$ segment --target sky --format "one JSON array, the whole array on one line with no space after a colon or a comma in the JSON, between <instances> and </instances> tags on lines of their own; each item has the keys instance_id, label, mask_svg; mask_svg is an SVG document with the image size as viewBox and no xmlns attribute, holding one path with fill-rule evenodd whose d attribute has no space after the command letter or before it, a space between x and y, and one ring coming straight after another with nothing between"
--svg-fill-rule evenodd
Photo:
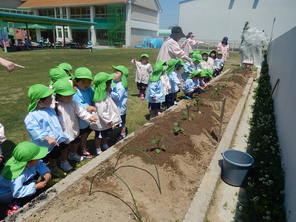
<instances>
[{"instance_id":1,"label":"sky","mask_svg":"<svg viewBox=\"0 0 296 222\"><path fill-rule=\"evenodd\" d=\"M167 29L171 26L179 24L178 23L178 18L179 4L178 4L180 0L159 0L162 8L162 11L160 15L160 29Z\"/></svg>"}]
</instances>

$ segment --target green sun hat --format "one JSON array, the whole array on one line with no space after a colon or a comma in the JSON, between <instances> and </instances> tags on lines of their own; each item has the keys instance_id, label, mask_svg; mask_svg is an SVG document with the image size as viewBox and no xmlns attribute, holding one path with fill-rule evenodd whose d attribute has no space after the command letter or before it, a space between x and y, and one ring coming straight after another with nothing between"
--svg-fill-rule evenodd
<instances>
[{"instance_id":1,"label":"green sun hat","mask_svg":"<svg viewBox=\"0 0 296 222\"><path fill-rule=\"evenodd\" d=\"M99 72L94 78L94 92L93 101L95 102L99 102L103 100L107 97L106 86L106 82L110 80L113 80L114 76L114 74L109 74L105 72Z\"/></svg>"},{"instance_id":2,"label":"green sun hat","mask_svg":"<svg viewBox=\"0 0 296 222\"><path fill-rule=\"evenodd\" d=\"M8 180L12 180L17 178L23 172L26 167L28 162L32 160L36 160L44 158L48 153L48 148L44 147L38 146L34 143L25 141L20 143L14 148L12 156L6 163L1 173L4 178Z\"/></svg>"},{"instance_id":3,"label":"green sun hat","mask_svg":"<svg viewBox=\"0 0 296 222\"><path fill-rule=\"evenodd\" d=\"M141 59L142 57L146 57L148 59L151 57L147 54L146 53L142 53L139 58Z\"/></svg>"},{"instance_id":4,"label":"green sun hat","mask_svg":"<svg viewBox=\"0 0 296 222\"><path fill-rule=\"evenodd\" d=\"M167 74L171 74L175 69L176 65L180 62L179 61L178 59L171 59L167 61L168 68L167 66L166 72Z\"/></svg>"},{"instance_id":5,"label":"green sun hat","mask_svg":"<svg viewBox=\"0 0 296 222\"><path fill-rule=\"evenodd\" d=\"M122 65L117 65L119 66L112 66L113 69L121 72L122 74L122 81L121 79L123 87L126 89L128 88L128 83L127 79L129 72L128 68L127 67Z\"/></svg>"},{"instance_id":6,"label":"green sun hat","mask_svg":"<svg viewBox=\"0 0 296 222\"><path fill-rule=\"evenodd\" d=\"M65 71L63 69L56 67L57 68L53 68L49 70L49 76L52 82L51 84L52 84L59 79L67 77L69 77Z\"/></svg>"},{"instance_id":7,"label":"green sun hat","mask_svg":"<svg viewBox=\"0 0 296 222\"><path fill-rule=\"evenodd\" d=\"M30 103L28 107L28 111L30 112L35 110L40 99L45 98L53 94L53 93L47 86L40 84L35 84L31 86L28 91L28 98L30 99Z\"/></svg>"},{"instance_id":8,"label":"green sun hat","mask_svg":"<svg viewBox=\"0 0 296 222\"><path fill-rule=\"evenodd\" d=\"M187 64L186 63L183 59L179 58L177 59L179 64L183 66L183 65Z\"/></svg>"},{"instance_id":9,"label":"green sun hat","mask_svg":"<svg viewBox=\"0 0 296 222\"><path fill-rule=\"evenodd\" d=\"M73 69L71 65L68 63L60 63L57 67L67 71L71 73L72 73Z\"/></svg>"},{"instance_id":10,"label":"green sun hat","mask_svg":"<svg viewBox=\"0 0 296 222\"><path fill-rule=\"evenodd\" d=\"M193 72L191 73L189 78L191 78L192 80L192 78L197 76L201 77L202 70L193 70L195 71L191 71Z\"/></svg>"},{"instance_id":11,"label":"green sun hat","mask_svg":"<svg viewBox=\"0 0 296 222\"><path fill-rule=\"evenodd\" d=\"M213 70L209 69L203 69L201 75L201 77L212 77L213 75Z\"/></svg>"},{"instance_id":12,"label":"green sun hat","mask_svg":"<svg viewBox=\"0 0 296 222\"><path fill-rule=\"evenodd\" d=\"M53 84L54 92L54 94L58 94L64 96L70 96L75 94L76 92L73 88L72 84L70 83L68 78L63 78L65 79L60 79Z\"/></svg>"},{"instance_id":13,"label":"green sun hat","mask_svg":"<svg viewBox=\"0 0 296 222\"><path fill-rule=\"evenodd\" d=\"M200 62L203 60L202 57L202 55L200 54L196 54L198 53L194 54L193 55L192 61L195 62L197 61Z\"/></svg>"},{"instance_id":14,"label":"green sun hat","mask_svg":"<svg viewBox=\"0 0 296 222\"><path fill-rule=\"evenodd\" d=\"M155 82L159 81L161 76L165 70L166 70L164 66L165 62L161 61L157 61L154 65L153 68L153 72L149 79L150 82Z\"/></svg>"},{"instance_id":15,"label":"green sun hat","mask_svg":"<svg viewBox=\"0 0 296 222\"><path fill-rule=\"evenodd\" d=\"M93 80L92 72L87 68L85 67L80 67L76 69L74 75L75 78L80 79L86 79Z\"/></svg>"}]
</instances>

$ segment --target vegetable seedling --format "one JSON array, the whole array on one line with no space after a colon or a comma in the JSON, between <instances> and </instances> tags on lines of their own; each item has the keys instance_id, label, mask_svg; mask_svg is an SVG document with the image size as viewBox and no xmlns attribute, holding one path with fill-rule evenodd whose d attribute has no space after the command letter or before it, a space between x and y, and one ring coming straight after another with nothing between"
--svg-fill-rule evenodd
<instances>
[{"instance_id":1,"label":"vegetable seedling","mask_svg":"<svg viewBox=\"0 0 296 222\"><path fill-rule=\"evenodd\" d=\"M173 131L175 135L178 135L184 133L184 129L180 127L182 126L179 126L182 124L179 122L175 122L174 124Z\"/></svg>"},{"instance_id":2,"label":"vegetable seedling","mask_svg":"<svg viewBox=\"0 0 296 222\"><path fill-rule=\"evenodd\" d=\"M158 154L162 151L166 151L167 149L168 148L164 145L159 144L161 143L162 139L161 138L159 139L154 139L150 141L150 143L155 145L155 147L149 150L154 151Z\"/></svg>"}]
</instances>

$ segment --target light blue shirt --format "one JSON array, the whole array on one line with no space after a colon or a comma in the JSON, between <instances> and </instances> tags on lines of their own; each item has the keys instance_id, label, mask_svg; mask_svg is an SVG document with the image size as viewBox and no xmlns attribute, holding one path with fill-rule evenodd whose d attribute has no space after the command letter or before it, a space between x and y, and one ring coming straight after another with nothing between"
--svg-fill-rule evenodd
<instances>
[{"instance_id":1,"label":"light blue shirt","mask_svg":"<svg viewBox=\"0 0 296 222\"><path fill-rule=\"evenodd\" d=\"M115 103L119 110L121 116L126 114L127 107L128 91L123 87L122 82L118 82L114 81L112 82L116 84L115 86L112 86L111 97Z\"/></svg>"},{"instance_id":2,"label":"light blue shirt","mask_svg":"<svg viewBox=\"0 0 296 222\"><path fill-rule=\"evenodd\" d=\"M215 67L219 69L220 69L224 66L224 62L223 59L220 59L216 58L214 62Z\"/></svg>"},{"instance_id":3,"label":"light blue shirt","mask_svg":"<svg viewBox=\"0 0 296 222\"><path fill-rule=\"evenodd\" d=\"M192 79L189 78L185 81L184 86L184 90L186 93L190 93L194 91L194 87L195 85Z\"/></svg>"},{"instance_id":4,"label":"light blue shirt","mask_svg":"<svg viewBox=\"0 0 296 222\"><path fill-rule=\"evenodd\" d=\"M160 80L156 82L149 82L148 87L146 91L146 99L148 102L149 103L161 103L165 102L165 97L163 89L163 86L161 80ZM154 97L157 99L152 99Z\"/></svg>"},{"instance_id":5,"label":"light blue shirt","mask_svg":"<svg viewBox=\"0 0 296 222\"><path fill-rule=\"evenodd\" d=\"M177 86L181 84L181 83L176 72L174 71L169 75L168 76L170 81L171 89L171 93L177 93L179 90L179 86Z\"/></svg>"},{"instance_id":6,"label":"light blue shirt","mask_svg":"<svg viewBox=\"0 0 296 222\"><path fill-rule=\"evenodd\" d=\"M77 88L77 92L76 93L73 97L73 101L74 101L78 104L83 108L85 108L93 105L93 101L92 103L94 92L92 88L87 89L89 90L84 90ZM88 127L89 127L89 122L79 119L79 125L80 129L84 129Z\"/></svg>"},{"instance_id":7,"label":"light blue shirt","mask_svg":"<svg viewBox=\"0 0 296 222\"><path fill-rule=\"evenodd\" d=\"M14 198L22 198L28 196L30 196L36 193L36 189L35 187L36 183L32 181L32 182L26 185L23 184L30 180L38 173L42 176L43 176L47 173L51 172L50 171L46 166L40 159L37 164L33 166L27 167L24 170L18 177L12 180L9 180L5 179L0 173L0 202L7 203L11 202Z\"/></svg>"},{"instance_id":8,"label":"light blue shirt","mask_svg":"<svg viewBox=\"0 0 296 222\"><path fill-rule=\"evenodd\" d=\"M46 108L42 109L38 109L31 112L29 112L24 121L28 132L32 140L32 142L36 144L36 145L48 147L50 153L54 146L50 146L46 140L43 139L47 136L48 136L54 139L59 143L65 142L65 141L69 139L68 135L64 133L57 116L55 111L51 108Z\"/></svg>"},{"instance_id":9,"label":"light blue shirt","mask_svg":"<svg viewBox=\"0 0 296 222\"><path fill-rule=\"evenodd\" d=\"M196 87L196 88L200 86L200 82L197 78L197 80L192 82L194 82L194 87Z\"/></svg>"}]
</instances>

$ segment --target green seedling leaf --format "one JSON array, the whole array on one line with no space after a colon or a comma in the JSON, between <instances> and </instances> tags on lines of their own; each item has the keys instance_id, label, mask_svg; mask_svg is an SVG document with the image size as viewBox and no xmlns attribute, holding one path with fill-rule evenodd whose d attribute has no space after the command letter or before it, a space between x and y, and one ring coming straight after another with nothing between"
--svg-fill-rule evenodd
<instances>
[{"instance_id":1,"label":"green seedling leaf","mask_svg":"<svg viewBox=\"0 0 296 222\"><path fill-rule=\"evenodd\" d=\"M155 151L158 155L161 151L161 149L155 149Z\"/></svg>"},{"instance_id":2,"label":"green seedling leaf","mask_svg":"<svg viewBox=\"0 0 296 222\"><path fill-rule=\"evenodd\" d=\"M168 148L164 145L163 144L160 148L164 151L168 150L166 149Z\"/></svg>"},{"instance_id":3,"label":"green seedling leaf","mask_svg":"<svg viewBox=\"0 0 296 222\"><path fill-rule=\"evenodd\" d=\"M161 139L154 139L149 142L152 144L157 144L161 142Z\"/></svg>"},{"instance_id":4,"label":"green seedling leaf","mask_svg":"<svg viewBox=\"0 0 296 222\"><path fill-rule=\"evenodd\" d=\"M180 123L176 122L175 121L174 126L178 127L176 126L179 126L179 124Z\"/></svg>"}]
</instances>

